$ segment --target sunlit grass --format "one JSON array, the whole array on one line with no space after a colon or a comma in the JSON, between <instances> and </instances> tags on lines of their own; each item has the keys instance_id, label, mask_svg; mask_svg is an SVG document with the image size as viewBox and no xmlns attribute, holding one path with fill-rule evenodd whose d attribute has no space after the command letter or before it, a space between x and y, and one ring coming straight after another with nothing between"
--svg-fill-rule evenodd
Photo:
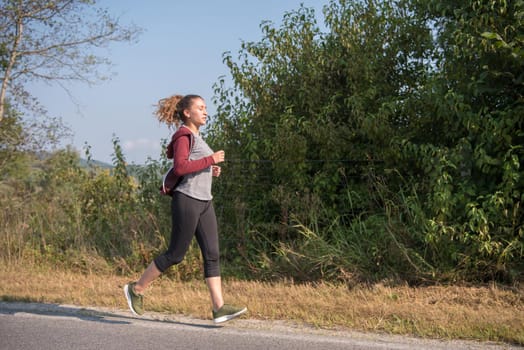
<instances>
[{"instance_id":1,"label":"sunlit grass","mask_svg":"<svg viewBox=\"0 0 524 350\"><path fill-rule=\"evenodd\" d=\"M524 344L524 296L522 289L509 290L492 285L481 287L443 286L421 287L374 285L349 288L342 284L308 284L253 282L224 279L224 292L226 301L235 304L249 306L248 318L260 320L285 320L320 328L337 329L347 329L448 339L472 339L486 341L501 341L520 344ZM69 304L112 308L116 310L125 310L127 306L122 291L123 285L136 276L123 277L105 273L85 274L52 269L40 266L16 264L10 266L6 265L0 266L0 276L4 282L0 286L0 298L5 301L39 302ZM150 311L180 314L206 320L212 318L208 292L202 279L182 282L166 278L159 278L146 293L146 309Z\"/></svg>"}]
</instances>

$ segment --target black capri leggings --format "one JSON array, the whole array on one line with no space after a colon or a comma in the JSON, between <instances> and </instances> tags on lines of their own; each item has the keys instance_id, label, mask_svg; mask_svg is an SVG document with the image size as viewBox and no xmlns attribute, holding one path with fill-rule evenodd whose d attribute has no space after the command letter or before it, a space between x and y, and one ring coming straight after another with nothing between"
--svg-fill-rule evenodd
<instances>
[{"instance_id":1,"label":"black capri leggings","mask_svg":"<svg viewBox=\"0 0 524 350\"><path fill-rule=\"evenodd\" d=\"M219 248L217 222L213 205L211 200L207 201L203 201L192 198L180 192L174 192L171 204L172 222L172 227L170 243L167 251L153 260L159 270L163 272L172 266L181 262L188 250L193 237L195 235L204 259L204 272L205 278L220 276L219 255Z\"/></svg>"}]
</instances>

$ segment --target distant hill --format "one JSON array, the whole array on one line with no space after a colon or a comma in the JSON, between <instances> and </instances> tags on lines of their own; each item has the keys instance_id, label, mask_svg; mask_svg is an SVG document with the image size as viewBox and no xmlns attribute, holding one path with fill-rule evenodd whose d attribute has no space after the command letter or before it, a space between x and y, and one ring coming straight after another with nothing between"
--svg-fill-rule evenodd
<instances>
[{"instance_id":1,"label":"distant hill","mask_svg":"<svg viewBox=\"0 0 524 350\"><path fill-rule=\"evenodd\" d=\"M90 160L88 164L88 162L86 159L80 158L79 162L81 167L89 167L89 165L104 169L111 169L115 167L111 164L106 163L101 161L95 160Z\"/></svg>"},{"instance_id":2,"label":"distant hill","mask_svg":"<svg viewBox=\"0 0 524 350\"><path fill-rule=\"evenodd\" d=\"M100 169L107 169L112 170L115 166L111 164L96 160L91 160L89 165L88 160L81 158L79 161L80 166L83 167L87 168L91 165L92 167ZM141 171L139 170L145 166L141 165L133 164L128 164L126 168L127 168L128 175L131 176L136 177L138 172Z\"/></svg>"}]
</instances>

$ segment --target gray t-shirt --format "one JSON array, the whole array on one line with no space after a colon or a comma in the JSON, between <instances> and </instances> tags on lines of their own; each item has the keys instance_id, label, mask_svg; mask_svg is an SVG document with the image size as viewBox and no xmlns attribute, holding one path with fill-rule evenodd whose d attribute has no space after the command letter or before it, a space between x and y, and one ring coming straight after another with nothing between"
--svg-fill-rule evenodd
<instances>
[{"instance_id":1,"label":"gray t-shirt","mask_svg":"<svg viewBox=\"0 0 524 350\"><path fill-rule=\"evenodd\" d=\"M200 171L185 175L181 183L177 186L176 190L198 200L211 200L213 197L211 192L212 182L212 167L209 167ZM193 134L193 145L189 156L189 160L197 160L212 155L214 152L207 144L200 135Z\"/></svg>"}]
</instances>

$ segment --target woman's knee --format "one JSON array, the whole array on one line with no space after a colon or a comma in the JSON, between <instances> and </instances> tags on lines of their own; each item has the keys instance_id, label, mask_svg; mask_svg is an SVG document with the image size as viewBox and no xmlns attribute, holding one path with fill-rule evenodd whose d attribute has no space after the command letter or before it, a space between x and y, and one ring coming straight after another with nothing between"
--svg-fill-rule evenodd
<instances>
[{"instance_id":1,"label":"woman's knee","mask_svg":"<svg viewBox=\"0 0 524 350\"><path fill-rule=\"evenodd\" d=\"M179 257L166 253L163 254L154 259L154 262L157 268L162 272L166 271L168 268L172 266L180 263L183 259L183 257Z\"/></svg>"}]
</instances>

